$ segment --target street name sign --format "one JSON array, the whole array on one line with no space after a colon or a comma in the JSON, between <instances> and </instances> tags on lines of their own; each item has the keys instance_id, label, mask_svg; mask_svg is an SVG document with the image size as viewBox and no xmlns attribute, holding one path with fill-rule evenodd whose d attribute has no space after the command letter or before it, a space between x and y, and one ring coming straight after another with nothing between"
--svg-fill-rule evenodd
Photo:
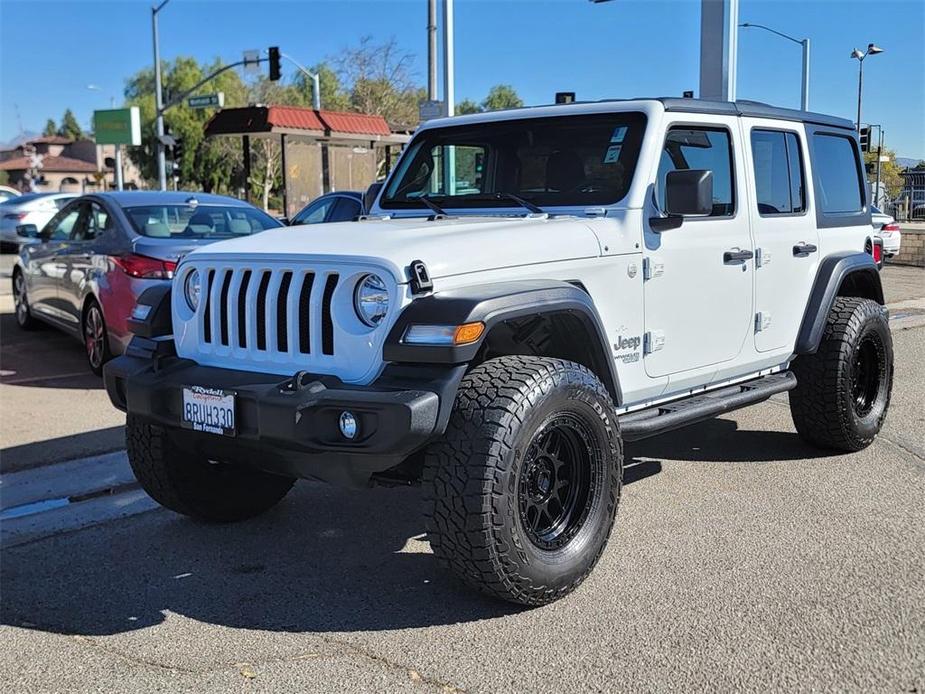
<instances>
[{"instance_id":1,"label":"street name sign","mask_svg":"<svg viewBox=\"0 0 925 694\"><path fill-rule=\"evenodd\" d=\"M224 106L224 92L219 92L214 94L202 95L190 97L187 99L187 103L190 108L199 109L203 108L218 107L220 108Z\"/></svg>"},{"instance_id":2,"label":"street name sign","mask_svg":"<svg viewBox=\"0 0 925 694\"><path fill-rule=\"evenodd\" d=\"M96 110L93 117L95 140L98 145L126 145L137 146L141 145L141 138L140 115L138 107L119 109Z\"/></svg>"}]
</instances>

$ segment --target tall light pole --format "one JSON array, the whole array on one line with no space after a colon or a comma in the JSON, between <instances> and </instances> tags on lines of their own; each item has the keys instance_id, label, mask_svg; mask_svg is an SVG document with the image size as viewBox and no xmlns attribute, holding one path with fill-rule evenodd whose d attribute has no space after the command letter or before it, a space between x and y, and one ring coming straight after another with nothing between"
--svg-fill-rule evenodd
<instances>
[{"instance_id":1,"label":"tall light pole","mask_svg":"<svg viewBox=\"0 0 925 694\"><path fill-rule=\"evenodd\" d=\"M161 79L161 70L159 46L157 15L170 0L162 0L161 4L152 5L152 25L154 56L155 95L156 121L156 148L159 188L163 191L167 189L166 176L166 159L164 145L162 139L165 133L163 114L163 99Z\"/></svg>"},{"instance_id":2,"label":"tall light pole","mask_svg":"<svg viewBox=\"0 0 925 694\"><path fill-rule=\"evenodd\" d=\"M809 110L809 87L810 65L810 38L798 39L784 33L763 25L746 22L738 26L745 28L757 28L765 30L802 46L802 79L801 102L801 109L805 111Z\"/></svg>"},{"instance_id":3,"label":"tall light pole","mask_svg":"<svg viewBox=\"0 0 925 694\"><path fill-rule=\"evenodd\" d=\"M454 5L453 0L443 0L443 42L444 62L443 66L444 78L444 97L446 104L446 116L453 116L455 112L454 107L454 81L455 77L454 52Z\"/></svg>"},{"instance_id":4,"label":"tall light pole","mask_svg":"<svg viewBox=\"0 0 925 694\"><path fill-rule=\"evenodd\" d=\"M309 70L293 58L281 51L279 55L287 60L297 67L301 72L312 80L312 88L313 92L312 96L313 110L321 110L320 87L320 77L318 73Z\"/></svg>"},{"instance_id":5,"label":"tall light pole","mask_svg":"<svg viewBox=\"0 0 925 694\"><path fill-rule=\"evenodd\" d=\"M437 17L436 0L428 0L428 21L427 25L428 47L428 69L427 96L428 100L433 101L437 100L437 26L436 28Z\"/></svg>"},{"instance_id":6,"label":"tall light pole","mask_svg":"<svg viewBox=\"0 0 925 694\"><path fill-rule=\"evenodd\" d=\"M858 59L859 65L858 96L857 107L857 121L856 126L858 133L860 133L861 123L862 90L863 76L863 61L870 55L874 55L882 52L884 50L869 42L866 53L855 48L849 57Z\"/></svg>"}]
</instances>

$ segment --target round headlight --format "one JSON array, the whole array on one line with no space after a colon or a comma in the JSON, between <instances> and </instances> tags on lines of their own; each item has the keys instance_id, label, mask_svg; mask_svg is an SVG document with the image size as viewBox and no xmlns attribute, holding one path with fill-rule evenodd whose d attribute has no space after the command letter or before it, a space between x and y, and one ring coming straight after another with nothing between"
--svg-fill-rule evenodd
<instances>
[{"instance_id":1,"label":"round headlight","mask_svg":"<svg viewBox=\"0 0 925 694\"><path fill-rule=\"evenodd\" d=\"M363 323L370 327L376 327L386 315L389 304L389 297L387 288L382 278L374 274L367 274L360 279L356 286L354 297L354 304L357 315Z\"/></svg>"},{"instance_id":2,"label":"round headlight","mask_svg":"<svg viewBox=\"0 0 925 694\"><path fill-rule=\"evenodd\" d=\"M184 282L184 294L187 304L193 312L196 312L200 301L201 287L200 275L197 270L193 270L186 275Z\"/></svg>"}]
</instances>

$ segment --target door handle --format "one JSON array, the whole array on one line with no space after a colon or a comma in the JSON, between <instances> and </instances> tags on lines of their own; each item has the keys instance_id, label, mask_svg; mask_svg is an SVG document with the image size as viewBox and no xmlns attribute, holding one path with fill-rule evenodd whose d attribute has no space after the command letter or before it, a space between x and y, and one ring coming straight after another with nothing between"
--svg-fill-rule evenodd
<instances>
[{"instance_id":1,"label":"door handle","mask_svg":"<svg viewBox=\"0 0 925 694\"><path fill-rule=\"evenodd\" d=\"M723 259L724 264L734 264L754 258L754 253L750 250L744 250L734 249L729 251L724 252Z\"/></svg>"},{"instance_id":2,"label":"door handle","mask_svg":"<svg viewBox=\"0 0 925 694\"><path fill-rule=\"evenodd\" d=\"M792 252L795 257L805 257L817 251L818 250L816 245L801 242L793 246Z\"/></svg>"}]
</instances>

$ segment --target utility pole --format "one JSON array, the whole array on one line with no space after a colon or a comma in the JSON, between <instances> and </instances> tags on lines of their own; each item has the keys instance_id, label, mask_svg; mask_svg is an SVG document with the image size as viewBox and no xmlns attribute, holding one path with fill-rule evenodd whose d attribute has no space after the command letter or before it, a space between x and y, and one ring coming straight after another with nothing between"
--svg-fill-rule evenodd
<instances>
[{"instance_id":1,"label":"utility pole","mask_svg":"<svg viewBox=\"0 0 925 694\"><path fill-rule=\"evenodd\" d=\"M876 183L874 197L876 206L881 208L880 180L881 182L881 167L883 147L884 133L881 127L878 125L879 134L879 138L877 154L877 164Z\"/></svg>"},{"instance_id":2,"label":"utility pole","mask_svg":"<svg viewBox=\"0 0 925 694\"><path fill-rule=\"evenodd\" d=\"M453 116L455 111L454 102L454 17L453 0L443 0L443 39L444 63L443 67L444 77L444 97L446 104L446 116Z\"/></svg>"},{"instance_id":3,"label":"utility pole","mask_svg":"<svg viewBox=\"0 0 925 694\"><path fill-rule=\"evenodd\" d=\"M161 69L159 45L157 15L170 0L162 0L161 4L152 6L152 25L154 57L155 95L156 121L156 147L159 189L163 191L167 190L166 171L166 159L164 145L161 139L165 135L163 112L163 96L161 78Z\"/></svg>"},{"instance_id":4,"label":"utility pole","mask_svg":"<svg viewBox=\"0 0 925 694\"><path fill-rule=\"evenodd\" d=\"M736 101L736 76L738 20L738 0L701 0L700 98L727 101Z\"/></svg>"},{"instance_id":5,"label":"utility pole","mask_svg":"<svg viewBox=\"0 0 925 694\"><path fill-rule=\"evenodd\" d=\"M427 96L428 100L433 101L437 100L437 36L436 17L437 11L436 4L436 0L428 0L428 22L427 26L428 44L428 69Z\"/></svg>"}]
</instances>

